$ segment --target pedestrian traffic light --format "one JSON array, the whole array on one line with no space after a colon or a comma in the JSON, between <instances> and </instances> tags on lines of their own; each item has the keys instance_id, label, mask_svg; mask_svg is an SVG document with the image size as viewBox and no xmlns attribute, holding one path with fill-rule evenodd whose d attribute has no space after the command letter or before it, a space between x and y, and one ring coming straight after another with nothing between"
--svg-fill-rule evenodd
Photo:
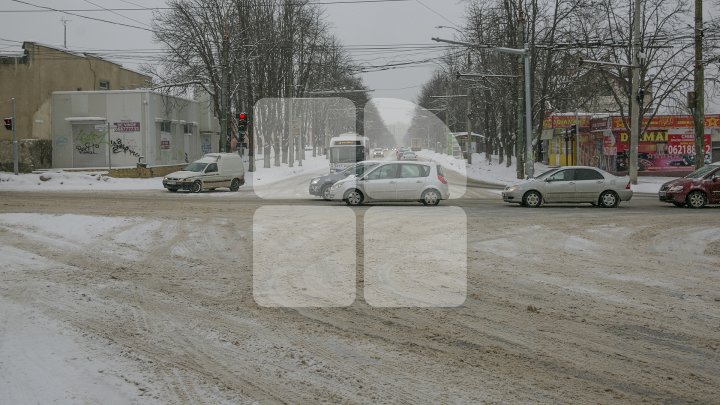
<instances>
[{"instance_id":1,"label":"pedestrian traffic light","mask_svg":"<svg viewBox=\"0 0 720 405\"><path fill-rule=\"evenodd\" d=\"M247 122L248 118L246 113L244 112L238 114L238 126L239 132L245 132L247 129Z\"/></svg>"},{"instance_id":2,"label":"pedestrian traffic light","mask_svg":"<svg viewBox=\"0 0 720 405\"><path fill-rule=\"evenodd\" d=\"M13 130L13 118L4 118L4 125L7 130Z\"/></svg>"}]
</instances>

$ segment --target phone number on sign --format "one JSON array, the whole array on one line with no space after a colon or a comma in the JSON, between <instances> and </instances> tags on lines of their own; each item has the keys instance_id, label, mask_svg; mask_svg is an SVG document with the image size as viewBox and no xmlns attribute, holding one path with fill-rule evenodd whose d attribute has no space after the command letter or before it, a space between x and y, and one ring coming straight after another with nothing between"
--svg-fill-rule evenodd
<instances>
[{"instance_id":1,"label":"phone number on sign","mask_svg":"<svg viewBox=\"0 0 720 405\"><path fill-rule=\"evenodd\" d=\"M695 155L695 144L679 144L677 145L669 145L667 148L667 153L677 155ZM710 145L704 145L705 153L710 153Z\"/></svg>"}]
</instances>

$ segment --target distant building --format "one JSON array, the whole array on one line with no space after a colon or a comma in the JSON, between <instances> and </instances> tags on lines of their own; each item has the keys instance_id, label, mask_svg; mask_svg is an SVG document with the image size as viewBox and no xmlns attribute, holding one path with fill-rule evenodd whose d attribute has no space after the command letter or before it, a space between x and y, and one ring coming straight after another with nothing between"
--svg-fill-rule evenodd
<instances>
[{"instance_id":1,"label":"distant building","mask_svg":"<svg viewBox=\"0 0 720 405\"><path fill-rule=\"evenodd\" d=\"M55 47L31 42L24 42L22 46L23 53L16 55L0 55L0 116L7 117L12 115L11 98L16 98L16 130L19 141L21 170L26 171L51 165L51 101L53 92L62 91L124 90L150 87L151 77L125 68L120 65L87 53L78 53ZM0 132L0 169L9 170L12 166L12 155L10 142L13 133L2 128Z\"/></svg>"}]
</instances>

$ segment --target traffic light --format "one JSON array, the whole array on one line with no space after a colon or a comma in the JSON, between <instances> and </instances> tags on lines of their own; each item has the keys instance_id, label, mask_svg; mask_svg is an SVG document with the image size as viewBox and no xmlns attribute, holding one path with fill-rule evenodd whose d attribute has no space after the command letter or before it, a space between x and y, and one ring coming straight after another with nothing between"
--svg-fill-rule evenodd
<instances>
[{"instance_id":1,"label":"traffic light","mask_svg":"<svg viewBox=\"0 0 720 405\"><path fill-rule=\"evenodd\" d=\"M572 137L576 136L577 134L577 128L576 124L572 124L569 129L569 136Z\"/></svg>"},{"instance_id":2,"label":"traffic light","mask_svg":"<svg viewBox=\"0 0 720 405\"><path fill-rule=\"evenodd\" d=\"M246 113L244 112L238 114L238 128L239 132L246 132L247 130L247 124L248 118Z\"/></svg>"},{"instance_id":3,"label":"traffic light","mask_svg":"<svg viewBox=\"0 0 720 405\"><path fill-rule=\"evenodd\" d=\"M4 125L7 130L13 130L13 118L4 118Z\"/></svg>"}]
</instances>

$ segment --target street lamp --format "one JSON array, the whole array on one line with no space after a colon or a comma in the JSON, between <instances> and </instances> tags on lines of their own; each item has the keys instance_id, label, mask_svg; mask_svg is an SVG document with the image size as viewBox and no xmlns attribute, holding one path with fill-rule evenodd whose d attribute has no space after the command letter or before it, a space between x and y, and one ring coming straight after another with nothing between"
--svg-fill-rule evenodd
<instances>
[{"instance_id":1,"label":"street lamp","mask_svg":"<svg viewBox=\"0 0 720 405\"><path fill-rule=\"evenodd\" d=\"M506 53L523 57L524 61L525 113L526 150L525 173L527 177L532 177L534 173L534 166L532 148L532 119L531 100L530 77L530 52L528 43L525 43L523 49L500 47L485 45L478 45L465 42L447 40L433 37L432 40L436 42L441 42L464 46L479 49L487 49L503 53Z\"/></svg>"}]
</instances>

